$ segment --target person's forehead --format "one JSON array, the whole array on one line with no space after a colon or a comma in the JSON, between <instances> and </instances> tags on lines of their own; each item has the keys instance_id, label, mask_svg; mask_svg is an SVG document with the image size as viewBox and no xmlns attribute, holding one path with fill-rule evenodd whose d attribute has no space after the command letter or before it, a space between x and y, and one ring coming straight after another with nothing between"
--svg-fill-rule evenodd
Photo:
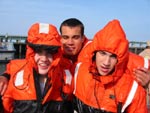
<instances>
[{"instance_id":1,"label":"person's forehead","mask_svg":"<svg viewBox=\"0 0 150 113\"><path fill-rule=\"evenodd\" d=\"M72 32L77 33L81 33L81 27L79 26L73 26L75 27L67 26L62 26L62 34Z\"/></svg>"}]
</instances>

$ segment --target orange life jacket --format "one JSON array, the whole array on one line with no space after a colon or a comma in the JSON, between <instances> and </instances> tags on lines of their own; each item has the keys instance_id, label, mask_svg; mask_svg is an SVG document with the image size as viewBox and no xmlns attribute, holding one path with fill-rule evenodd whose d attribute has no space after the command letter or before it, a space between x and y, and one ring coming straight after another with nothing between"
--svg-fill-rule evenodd
<instances>
[{"instance_id":1,"label":"orange life jacket","mask_svg":"<svg viewBox=\"0 0 150 113\"><path fill-rule=\"evenodd\" d=\"M109 83L105 84L107 82L102 82L101 76L94 75L88 71L90 64L88 63L79 63L77 66L76 71L75 78L74 76L75 82L74 95L82 102L86 105L94 108L104 110L110 112L117 113L117 107L118 103L122 103L122 112L127 111L127 113L147 113L146 105L144 99L146 95L146 93L144 89L140 86L138 84L135 80L134 81L131 75L130 76L130 71L127 71L117 82L113 81ZM133 102L134 100L134 104Z\"/></svg>"},{"instance_id":2,"label":"orange life jacket","mask_svg":"<svg viewBox=\"0 0 150 113\"><path fill-rule=\"evenodd\" d=\"M3 97L3 104L6 112L7 111L12 112L14 107L13 104L14 101L21 101L25 100L25 101L29 100L38 101L37 90L41 90L35 87L35 77L33 76L39 76L34 74L32 62L30 62L25 59L23 60L12 60L7 66L7 74L11 74L10 79L7 90L6 91ZM48 82L47 91L41 101L41 104L43 104L43 106L48 102L53 101L60 102L67 101L71 101L72 99L73 94L71 93L73 92L72 79L70 74L68 70L64 71L60 70L63 69L59 64L59 60L61 59L56 59L51 65L50 72L49 70L48 76L49 80Z\"/></svg>"},{"instance_id":3,"label":"orange life jacket","mask_svg":"<svg viewBox=\"0 0 150 113\"><path fill-rule=\"evenodd\" d=\"M117 113L117 108L120 102L121 104L122 102L121 112L127 111L127 113L147 113L146 100L146 91L140 86L138 84L134 79L133 77L133 73L128 68L128 61L130 62L129 58L130 56L128 39L127 41L125 33L123 30L118 20L112 20L102 29L97 32L94 37L92 42L88 47L87 45L88 49L87 52L91 54L89 56L92 58L88 61L90 62L79 63L76 67L75 72L74 83L75 81L74 93L77 98L83 103L89 107L89 109L93 108L100 110L104 110L104 111ZM97 68L102 67L106 64L104 62L100 62L98 67L94 56L97 51L105 51L116 55L117 62L114 68L113 72L110 73L104 76L101 76ZM130 67L135 66L134 63L131 63ZM111 61L110 64L107 65L111 65ZM91 113L90 110L89 111L89 113Z\"/></svg>"}]
</instances>

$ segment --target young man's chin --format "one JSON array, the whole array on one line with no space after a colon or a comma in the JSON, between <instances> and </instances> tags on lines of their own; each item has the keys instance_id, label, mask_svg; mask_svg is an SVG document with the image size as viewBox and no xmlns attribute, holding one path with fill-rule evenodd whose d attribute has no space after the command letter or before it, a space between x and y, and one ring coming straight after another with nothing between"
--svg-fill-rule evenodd
<instances>
[{"instance_id":1,"label":"young man's chin","mask_svg":"<svg viewBox=\"0 0 150 113\"><path fill-rule=\"evenodd\" d=\"M48 72L48 70L39 70L39 74L42 75L46 75Z\"/></svg>"}]
</instances>

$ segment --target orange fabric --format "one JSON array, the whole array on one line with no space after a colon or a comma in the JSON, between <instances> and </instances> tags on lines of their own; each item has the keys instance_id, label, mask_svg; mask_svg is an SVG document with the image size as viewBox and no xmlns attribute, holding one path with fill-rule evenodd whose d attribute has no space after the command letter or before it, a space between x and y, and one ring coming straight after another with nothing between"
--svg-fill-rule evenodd
<instances>
[{"instance_id":1,"label":"orange fabric","mask_svg":"<svg viewBox=\"0 0 150 113\"><path fill-rule=\"evenodd\" d=\"M144 62L145 64L144 59L144 58L136 54L130 52L128 64L127 63L128 69L130 69L132 73L133 69L139 67L137 66L141 67L144 67Z\"/></svg>"},{"instance_id":2,"label":"orange fabric","mask_svg":"<svg viewBox=\"0 0 150 113\"><path fill-rule=\"evenodd\" d=\"M55 74L52 74L55 76L55 80L53 85L53 89L51 93L47 98L47 100L53 100L62 101L61 93L63 93L59 90L62 90L63 92L64 93L68 95L68 100L72 100L73 94L73 74L71 73L72 78L71 80L71 84L66 83L66 79L67 75L66 76L65 70L67 70L71 72L70 67L71 69L72 64L71 66L70 60L69 63L67 58L67 60L65 59L60 58L60 60L56 62L58 63L54 64L56 65L52 67L53 69L51 70L54 70Z\"/></svg>"},{"instance_id":3,"label":"orange fabric","mask_svg":"<svg viewBox=\"0 0 150 113\"><path fill-rule=\"evenodd\" d=\"M116 103L121 102L124 104L125 101L131 88L132 82L133 84L133 79L131 79L131 75L127 72L116 82L109 83L104 85L101 81L101 80L98 76L94 76L90 73L89 72L88 67L89 69L90 65L89 63L82 63L80 67L78 73L78 75L76 79L76 89L74 93L77 98L78 98L85 104L98 109L101 107L102 108L104 108L104 110L111 111L115 113L116 113ZM134 103L130 105L128 109L127 108L128 111L128 113L147 113L145 97L146 93L144 89L140 86L139 85L134 98ZM116 99L112 98L110 98L110 96L114 96L115 94ZM95 99L97 98L98 100Z\"/></svg>"},{"instance_id":4,"label":"orange fabric","mask_svg":"<svg viewBox=\"0 0 150 113\"><path fill-rule=\"evenodd\" d=\"M55 26L54 26L50 24L45 24L45 27L44 24L36 23L34 24L30 27L30 28L28 32L28 36L27 41L33 44L37 44L46 45L51 46L49 45L56 46L61 46L60 40L60 36ZM42 28L45 29L47 26L48 31L43 32L45 31L44 30L42 31L40 33L40 28L39 28L40 26L42 30ZM43 28L42 26L43 24Z\"/></svg>"},{"instance_id":5,"label":"orange fabric","mask_svg":"<svg viewBox=\"0 0 150 113\"><path fill-rule=\"evenodd\" d=\"M103 50L106 51L116 54L117 56L118 61L115 67L115 69L113 73L109 75L105 76L100 76L94 75L94 73L98 73L96 69L94 64L89 60L89 62L85 62L81 64L77 73L77 76L75 76L75 89L74 93L77 98L78 98L85 104L98 109L100 108L107 111L114 112L116 113L117 107L116 109L118 101L119 102L123 102L123 105L127 97L132 85L134 79L131 77L133 76L131 72L126 68L127 66L127 62L129 57L128 44L125 34L118 20L114 20L110 22L109 22L104 28L95 34L93 41L89 46L87 51L91 54L90 57L93 56L95 51ZM133 102L129 107L128 109L128 113L147 113L146 104L145 94L146 94L144 89L140 86L138 86L138 88L134 97ZM111 95L115 96L117 98L110 98Z\"/></svg>"},{"instance_id":6,"label":"orange fabric","mask_svg":"<svg viewBox=\"0 0 150 113\"><path fill-rule=\"evenodd\" d=\"M7 66L7 73L11 75L11 77L9 82L8 87L3 97L3 104L6 111L7 109L10 113L13 109L13 101L16 100L36 100L36 93L34 84L33 73L32 68L33 70L33 66L32 62L28 61L25 59L23 60L12 60ZM64 71L65 69L69 69L70 67L70 63L67 65L66 66L67 62L66 61L60 61L61 60L57 58L51 65L50 71L49 71L48 75L51 79L52 86L47 93L42 102L43 104L51 100L56 101L63 101L61 89L68 96L67 100L72 100L73 94L72 95L73 89L73 83L70 84L70 85L65 82L66 76L67 76ZM24 71L23 76L23 84L18 86L15 85L16 80L18 72L22 71L22 70ZM65 62L65 64L64 66L64 62ZM73 82L72 79L71 82Z\"/></svg>"},{"instance_id":7,"label":"orange fabric","mask_svg":"<svg viewBox=\"0 0 150 113\"><path fill-rule=\"evenodd\" d=\"M46 24L37 23L33 24L30 28L28 32L28 35L27 40L29 43L36 44L51 46L61 46L60 40L60 36L55 26L54 26L50 24ZM29 47L27 46L26 56L27 60L30 56L34 56L34 54L33 50ZM49 30L47 32L45 31L41 32L40 29L45 29ZM42 26L43 24L43 28ZM49 28L46 28L47 27Z\"/></svg>"},{"instance_id":8,"label":"orange fabric","mask_svg":"<svg viewBox=\"0 0 150 113\"><path fill-rule=\"evenodd\" d=\"M80 52L79 56L78 57L78 62L89 62L91 60L92 56L91 51L88 50L91 50L91 46L90 46L92 42L93 41L89 41L85 43L84 46Z\"/></svg>"}]
</instances>

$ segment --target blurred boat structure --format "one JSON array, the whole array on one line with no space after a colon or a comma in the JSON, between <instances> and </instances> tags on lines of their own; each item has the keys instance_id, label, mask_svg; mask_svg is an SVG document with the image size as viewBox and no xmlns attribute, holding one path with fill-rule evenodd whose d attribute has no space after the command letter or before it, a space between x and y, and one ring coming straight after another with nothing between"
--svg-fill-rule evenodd
<instances>
[{"instance_id":1,"label":"blurred boat structure","mask_svg":"<svg viewBox=\"0 0 150 113\"><path fill-rule=\"evenodd\" d=\"M6 65L10 60L14 59L16 49L14 47L14 43L12 42L8 42L7 40L5 41L1 39L0 42L0 74L2 74L5 70Z\"/></svg>"},{"instance_id":2,"label":"blurred boat structure","mask_svg":"<svg viewBox=\"0 0 150 113\"><path fill-rule=\"evenodd\" d=\"M14 44L11 42L0 42L0 61L4 61L14 59L14 55L16 50L15 51Z\"/></svg>"}]
</instances>

